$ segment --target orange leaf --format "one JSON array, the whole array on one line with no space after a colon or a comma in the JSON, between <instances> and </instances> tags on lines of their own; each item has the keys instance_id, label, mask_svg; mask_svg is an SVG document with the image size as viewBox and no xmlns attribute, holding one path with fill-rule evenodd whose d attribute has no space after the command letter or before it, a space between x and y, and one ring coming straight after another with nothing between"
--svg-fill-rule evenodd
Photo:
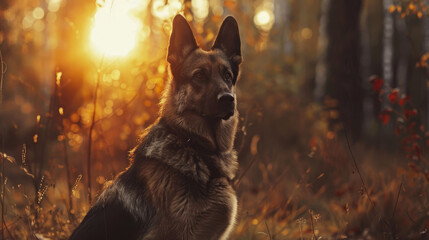
<instances>
[{"instance_id":1,"label":"orange leaf","mask_svg":"<svg viewBox=\"0 0 429 240\"><path fill-rule=\"evenodd\" d=\"M223 4L224 4L224 6L230 9L234 9L236 6L236 2L231 0L225 0Z\"/></svg>"},{"instance_id":2,"label":"orange leaf","mask_svg":"<svg viewBox=\"0 0 429 240\"><path fill-rule=\"evenodd\" d=\"M252 155L256 155L258 151L257 148L260 137L259 135L255 135L252 137L251 144L251 148L250 146L251 153Z\"/></svg>"}]
</instances>

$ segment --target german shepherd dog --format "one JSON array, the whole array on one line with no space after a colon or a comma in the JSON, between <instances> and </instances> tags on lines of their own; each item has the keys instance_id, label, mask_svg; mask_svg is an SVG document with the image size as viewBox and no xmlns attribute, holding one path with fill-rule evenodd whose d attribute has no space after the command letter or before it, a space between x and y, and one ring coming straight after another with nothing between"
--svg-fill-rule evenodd
<instances>
[{"instance_id":1,"label":"german shepherd dog","mask_svg":"<svg viewBox=\"0 0 429 240\"><path fill-rule=\"evenodd\" d=\"M237 199L232 184L238 165L233 144L238 120L235 87L239 73L239 66L242 60L241 53L241 46L237 21L232 17L227 17L222 24L211 50L205 51L199 48L190 27L184 17L177 15L174 19L167 60L170 64L172 77L161 102L160 117L152 126L146 129L139 143L130 153L131 165L117 177L113 183L104 190L81 223L70 236L71 240L122 239L211 240L228 239L234 225L237 211Z\"/></svg>"}]
</instances>

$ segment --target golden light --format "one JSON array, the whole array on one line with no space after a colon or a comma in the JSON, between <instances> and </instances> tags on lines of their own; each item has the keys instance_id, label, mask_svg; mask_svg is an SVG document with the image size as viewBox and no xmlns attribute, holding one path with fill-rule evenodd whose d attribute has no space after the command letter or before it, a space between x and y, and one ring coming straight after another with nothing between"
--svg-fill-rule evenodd
<instances>
[{"instance_id":1,"label":"golden light","mask_svg":"<svg viewBox=\"0 0 429 240\"><path fill-rule=\"evenodd\" d=\"M22 23L23 28L26 29L30 28L33 24L35 20L32 15L33 14L25 14L27 15L23 18Z\"/></svg>"},{"instance_id":2,"label":"golden light","mask_svg":"<svg viewBox=\"0 0 429 240\"><path fill-rule=\"evenodd\" d=\"M34 19L38 19L38 20L43 18L45 14L44 10L41 7L37 7L33 10L32 14L34 18Z\"/></svg>"},{"instance_id":3,"label":"golden light","mask_svg":"<svg viewBox=\"0 0 429 240\"><path fill-rule=\"evenodd\" d=\"M274 6L272 2L267 1L262 5L256 9L256 13L254 17L254 23L258 29L265 31L269 31L272 27L274 23L275 17L273 11Z\"/></svg>"},{"instance_id":4,"label":"golden light","mask_svg":"<svg viewBox=\"0 0 429 240\"><path fill-rule=\"evenodd\" d=\"M207 0L192 0L191 4L192 10L194 17L197 22L201 22L205 20L209 13L209 1Z\"/></svg>"},{"instance_id":5,"label":"golden light","mask_svg":"<svg viewBox=\"0 0 429 240\"><path fill-rule=\"evenodd\" d=\"M48 10L51 12L57 12L59 9L61 5L61 0L50 0L48 4Z\"/></svg>"},{"instance_id":6,"label":"golden light","mask_svg":"<svg viewBox=\"0 0 429 240\"><path fill-rule=\"evenodd\" d=\"M259 11L255 16L255 18L254 20L256 25L264 25L268 24L270 20L270 16L267 10L261 10L263 11Z\"/></svg>"},{"instance_id":7,"label":"golden light","mask_svg":"<svg viewBox=\"0 0 429 240\"><path fill-rule=\"evenodd\" d=\"M307 40L311 38L312 36L312 30L309 28L303 28L301 31L301 35L304 40Z\"/></svg>"},{"instance_id":8,"label":"golden light","mask_svg":"<svg viewBox=\"0 0 429 240\"><path fill-rule=\"evenodd\" d=\"M178 0L169 0L167 4L165 0L153 0L152 5L152 14L157 18L161 20L164 20L169 19L173 17L178 13L182 11L182 1Z\"/></svg>"},{"instance_id":9,"label":"golden light","mask_svg":"<svg viewBox=\"0 0 429 240\"><path fill-rule=\"evenodd\" d=\"M210 8L212 9L212 13L216 16L222 16L224 12L223 5L223 1L219 0L210 0Z\"/></svg>"},{"instance_id":10,"label":"golden light","mask_svg":"<svg viewBox=\"0 0 429 240\"><path fill-rule=\"evenodd\" d=\"M92 45L99 53L112 57L117 56L126 56L136 45L142 25L141 21L134 16L131 11L135 8L135 1L126 1L122 0L114 1L105 1L105 3L99 7L94 17L94 23L90 37Z\"/></svg>"}]
</instances>

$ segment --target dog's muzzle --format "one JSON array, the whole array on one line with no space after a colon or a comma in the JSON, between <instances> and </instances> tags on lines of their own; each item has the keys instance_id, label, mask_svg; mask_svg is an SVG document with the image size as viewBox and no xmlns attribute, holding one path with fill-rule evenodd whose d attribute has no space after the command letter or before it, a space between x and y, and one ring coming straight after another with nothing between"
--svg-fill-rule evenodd
<instances>
[{"instance_id":1,"label":"dog's muzzle","mask_svg":"<svg viewBox=\"0 0 429 240\"><path fill-rule=\"evenodd\" d=\"M223 120L227 120L232 116L234 115L235 107L235 100L234 96L230 93L223 93L218 95L218 102L221 112L221 117Z\"/></svg>"}]
</instances>

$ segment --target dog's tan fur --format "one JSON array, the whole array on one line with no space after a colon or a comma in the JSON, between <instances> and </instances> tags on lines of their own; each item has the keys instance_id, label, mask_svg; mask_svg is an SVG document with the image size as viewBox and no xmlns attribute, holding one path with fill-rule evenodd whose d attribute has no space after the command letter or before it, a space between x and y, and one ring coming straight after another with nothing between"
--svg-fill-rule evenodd
<instances>
[{"instance_id":1,"label":"dog's tan fur","mask_svg":"<svg viewBox=\"0 0 429 240\"><path fill-rule=\"evenodd\" d=\"M225 20L211 51L204 51L197 46L190 27L182 16L176 16L173 22L173 32L171 37L168 58L173 76L161 101L160 119L144 132L139 144L132 150L130 156L132 163L129 168L119 175L112 185L105 189L80 225L69 239L136 239L153 240L157 239L180 240L227 240L233 228L237 212L237 199L232 184L238 166L236 153L233 147L238 118L235 97L235 86L239 73L238 68L241 61L241 52L237 24L231 16Z\"/></svg>"},{"instance_id":2,"label":"dog's tan fur","mask_svg":"<svg viewBox=\"0 0 429 240\"><path fill-rule=\"evenodd\" d=\"M236 129L238 121L238 114L236 110L234 116L225 121L219 120L213 133L213 123L208 121L200 115L185 112L185 106L196 103L200 103L202 98L204 98L204 92L195 93L188 84L187 88L178 90L174 88L174 84L168 84L169 88L164 92L166 93L161 102L161 116L172 121L170 124L179 126L206 139L211 145L211 147L216 148L221 152L232 150L233 146ZM219 50L215 50L209 53L198 48L198 53L192 58L188 59L185 63L193 63L193 65L200 65L209 64L207 59L205 59L201 56L205 56L208 54L215 57L217 61L224 62L225 65L228 64L225 60L224 53ZM232 92L235 96L235 88L233 87ZM191 66L190 68L196 68L195 66Z\"/></svg>"}]
</instances>

